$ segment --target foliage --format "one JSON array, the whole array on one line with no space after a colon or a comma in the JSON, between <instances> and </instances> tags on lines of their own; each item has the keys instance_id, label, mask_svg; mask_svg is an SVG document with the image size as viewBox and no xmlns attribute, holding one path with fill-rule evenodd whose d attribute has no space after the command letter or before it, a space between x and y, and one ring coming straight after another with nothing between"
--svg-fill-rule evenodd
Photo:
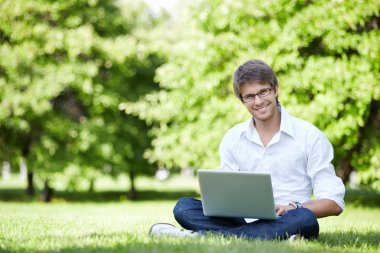
<instances>
[{"instance_id":1,"label":"foliage","mask_svg":"<svg viewBox=\"0 0 380 253\"><path fill-rule=\"evenodd\" d=\"M96 177L97 173L103 173L103 168L106 164L115 175L135 168L141 173L152 173L153 167L142 158L143 151L150 144L146 123L133 116L128 116L120 112L119 105L122 101L133 100L157 87L153 80L154 69L162 62L156 53L144 46L149 41L140 35L140 29L146 30L157 24L154 18L145 14L146 10L143 5L125 1L118 6L112 1L82 0L59 1L41 0L34 1L20 0L15 1L5 0L0 5L2 14L0 18L0 96L1 100L0 125L1 159L9 160L22 154L27 160L28 167L46 179L52 178L52 172L61 172L66 168L71 171L80 168L74 176Z\"/></svg>"},{"instance_id":2,"label":"foliage","mask_svg":"<svg viewBox=\"0 0 380 253\"><path fill-rule=\"evenodd\" d=\"M157 78L162 89L158 92L147 95L127 111L132 111L148 122L157 122L152 131L154 148L146 154L152 159L168 166L207 168L218 166L217 150L219 142L226 130L238 122L245 120L249 116L232 93L232 75L237 66L251 58L259 58L271 65L277 74L280 84L280 101L292 114L313 123L325 132L335 148L335 164L339 169L341 176L346 180L353 167L359 170L373 170L379 166L377 162L379 153L378 142L380 135L379 129L380 87L378 83L380 62L379 39L380 1L363 1L359 4L355 1L277 1L228 1L215 0L211 1L198 1L192 5L178 33L178 40L173 44L167 45L171 49L168 58L168 62L158 69Z\"/></svg>"}]
</instances>

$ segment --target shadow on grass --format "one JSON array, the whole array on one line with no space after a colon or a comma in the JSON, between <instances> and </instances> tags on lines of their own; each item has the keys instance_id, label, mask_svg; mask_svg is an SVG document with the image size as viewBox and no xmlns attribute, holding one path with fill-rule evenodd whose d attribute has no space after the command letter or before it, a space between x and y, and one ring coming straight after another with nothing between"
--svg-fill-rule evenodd
<instances>
[{"instance_id":1,"label":"shadow on grass","mask_svg":"<svg viewBox=\"0 0 380 253\"><path fill-rule=\"evenodd\" d=\"M365 233L361 233L356 231L346 231L344 232L322 233L321 232L318 242L329 246L330 247L338 247L349 246L353 247L358 248L362 246L367 246L377 248L380 246L380 231L366 231Z\"/></svg>"},{"instance_id":2,"label":"shadow on grass","mask_svg":"<svg viewBox=\"0 0 380 253\"><path fill-rule=\"evenodd\" d=\"M126 192L120 191L110 191L88 192L79 192L55 191L54 193L53 200L72 202L114 202L128 199ZM172 200L176 200L182 197L193 197L200 198L199 194L194 190L162 190L158 191L154 190L140 190L138 193L138 199L134 201L149 201L154 200L159 201ZM355 206L376 207L380 207L380 192L372 190L360 189L348 189L346 193L345 200L347 204L351 204ZM32 197L27 196L24 189L0 189L0 201L25 202L39 201L39 193Z\"/></svg>"},{"instance_id":3,"label":"shadow on grass","mask_svg":"<svg viewBox=\"0 0 380 253\"><path fill-rule=\"evenodd\" d=\"M346 192L345 199L346 203L349 203L355 206L379 207L380 207L380 192L375 190L367 189L347 189Z\"/></svg>"},{"instance_id":4,"label":"shadow on grass","mask_svg":"<svg viewBox=\"0 0 380 253\"><path fill-rule=\"evenodd\" d=\"M117 244L109 247L105 246L68 247L59 249L59 252L66 253L87 253L102 252L113 253L126 252L130 253L153 252L169 252L192 253L196 252L203 253L225 252L234 253L243 252L242 249L248 253L252 248L247 246L236 249L234 250L230 245L229 247L216 245L203 245L197 244L193 242L188 241L174 244L170 243L149 243L135 242L132 244ZM10 251L5 251L14 253L19 252L28 252L29 249L18 249ZM282 248L282 252L293 252L289 246L289 251L284 251ZM38 251L44 253L52 252L50 250L43 251ZM308 252L306 249L298 252ZM255 252L260 252L258 247L254 247L258 250ZM266 247L270 249L273 247ZM279 248L275 247L277 249Z\"/></svg>"},{"instance_id":5,"label":"shadow on grass","mask_svg":"<svg viewBox=\"0 0 380 253\"><path fill-rule=\"evenodd\" d=\"M66 253L77 252L134 252L138 253L143 252L172 252L191 253L195 252L206 253L227 252L231 253L248 252L279 252L290 253L299 252L303 253L318 252L324 252L327 248L329 252L351 252L357 250L363 249L371 251L379 246L379 233L372 231L365 234L355 233L333 233L321 234L320 240L306 241L311 247L305 247L305 243L289 243L286 241L274 241L248 240L236 238L221 238L216 237L203 239L191 238L155 238L147 240L139 239L128 240L128 234L121 240L118 234L111 235L95 234L86 235L81 239L106 238L116 238L117 243L110 245L101 245L103 244L80 246L72 245L55 250ZM19 248L8 252L29 252L29 248ZM39 250L39 252L51 252L51 249L43 251ZM72 241L77 240L79 238L73 237Z\"/></svg>"},{"instance_id":6,"label":"shadow on grass","mask_svg":"<svg viewBox=\"0 0 380 253\"><path fill-rule=\"evenodd\" d=\"M53 201L72 202L114 202L128 200L126 192L120 191L111 191L89 192L76 192L58 191L54 191ZM133 201L154 201L177 200L183 197L195 197L199 198L198 192L190 190L172 191L174 190L168 191L140 190L142 191L138 191L138 199ZM25 190L21 189L14 189L10 190L4 189L0 189L0 201L9 202L33 202L39 200L39 193L32 197L26 195Z\"/></svg>"},{"instance_id":7,"label":"shadow on grass","mask_svg":"<svg viewBox=\"0 0 380 253\"><path fill-rule=\"evenodd\" d=\"M139 239L131 241L120 240L119 242L112 245L92 245L80 247L81 246L70 246L57 249L57 251L65 253L78 252L78 253L87 252L126 252L130 253L151 252L169 252L192 253L196 252L203 253L213 253L226 252L230 253L251 252L276 252L293 253L295 252L310 253L310 250L305 248L298 248L294 245L281 242L265 241L256 240L252 241L241 239L231 238L233 239L207 239L205 240L197 238L156 238L143 241L139 240ZM24 249L20 248L11 252L28 252L29 249ZM51 250L37 251L40 252L51 252Z\"/></svg>"}]
</instances>

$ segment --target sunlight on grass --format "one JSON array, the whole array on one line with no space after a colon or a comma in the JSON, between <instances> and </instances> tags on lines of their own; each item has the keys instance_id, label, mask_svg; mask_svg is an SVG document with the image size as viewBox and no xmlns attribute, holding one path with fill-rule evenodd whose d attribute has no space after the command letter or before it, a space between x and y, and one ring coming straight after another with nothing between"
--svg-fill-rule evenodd
<instances>
[{"instance_id":1,"label":"sunlight on grass","mask_svg":"<svg viewBox=\"0 0 380 253\"><path fill-rule=\"evenodd\" d=\"M75 204L61 203L51 204L33 203L29 204L21 203L0 203L0 216L1 223L0 238L0 250L16 252L45 252L55 250L66 252L195 252L244 252L248 251L267 252L343 252L377 252L379 244L379 236L380 230L377 217L379 217L380 210L375 208L364 208L348 207L343 216L321 219L321 238L317 241L303 241L292 243L286 241L280 242L252 241L214 236L194 239L190 238L150 238L147 233L152 224L158 222L167 222L176 224L171 214L175 201L160 201L132 202L128 201L123 203L99 204L94 203L82 204Z\"/></svg>"},{"instance_id":2,"label":"sunlight on grass","mask_svg":"<svg viewBox=\"0 0 380 253\"><path fill-rule=\"evenodd\" d=\"M172 194L189 192L193 193L197 191L197 183L195 178L189 180L179 177L174 177L169 180L162 181L146 178L138 179L137 184L140 190L156 196L145 200L131 201L125 198L121 201L117 198L109 201L103 196L99 199L92 199L100 196L88 194L85 202L69 200L55 198L53 203L47 204L35 201L24 203L16 198L0 203L0 252L116 252L208 252L306 252L379 252L380 230L380 207L360 207L349 203L341 216L320 219L320 239L312 241L299 241L292 243L285 241L252 241L234 238L225 238L214 235L200 238L172 238L168 237L152 238L147 234L151 225L158 222L166 222L178 225L173 218L172 210L176 201ZM108 190L118 190L115 194L122 194L126 178L120 178L114 181L109 178L104 178L98 182L99 189ZM0 189L6 189L7 185L0 181ZM164 200L168 196L172 196L171 200ZM17 187L10 190L21 191Z\"/></svg>"}]
</instances>

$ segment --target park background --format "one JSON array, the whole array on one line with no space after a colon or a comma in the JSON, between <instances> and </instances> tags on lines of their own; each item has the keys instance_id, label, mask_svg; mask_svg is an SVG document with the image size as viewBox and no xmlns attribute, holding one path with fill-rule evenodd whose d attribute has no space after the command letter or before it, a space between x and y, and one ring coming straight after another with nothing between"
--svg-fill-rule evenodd
<instances>
[{"instance_id":1,"label":"park background","mask_svg":"<svg viewBox=\"0 0 380 253\"><path fill-rule=\"evenodd\" d=\"M175 251L182 252L259 251L308 252L312 251L377 252L380 245L380 73L380 1L331 1L233 0L188 1L70 0L64 1L42 0L0 0L0 156L2 163L0 182L0 250L10 252L96 252L148 252ZM238 65L252 58L262 59L272 66L279 80L281 103L294 115L313 123L323 131L334 146L335 156L333 161L336 171L347 186L347 209L341 216L321 219L321 237L319 241L295 243L250 241L214 237L198 240L149 238L146 233L153 222L175 222L170 212L177 198L184 196L200 197L195 175L197 169L211 169L219 166L218 145L224 133L231 127L249 117L244 107L234 95L232 87L232 74Z\"/></svg>"}]
</instances>

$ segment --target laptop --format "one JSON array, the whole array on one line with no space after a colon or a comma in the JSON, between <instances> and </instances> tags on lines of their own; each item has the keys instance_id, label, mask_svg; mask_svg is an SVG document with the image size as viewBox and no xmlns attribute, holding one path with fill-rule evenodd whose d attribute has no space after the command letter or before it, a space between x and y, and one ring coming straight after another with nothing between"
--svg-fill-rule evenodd
<instances>
[{"instance_id":1,"label":"laptop","mask_svg":"<svg viewBox=\"0 0 380 253\"><path fill-rule=\"evenodd\" d=\"M241 171L202 170L198 170L198 177L202 200L203 212L205 216L224 217L236 217L262 219L277 219L270 174L266 173L260 173Z\"/></svg>"}]
</instances>

